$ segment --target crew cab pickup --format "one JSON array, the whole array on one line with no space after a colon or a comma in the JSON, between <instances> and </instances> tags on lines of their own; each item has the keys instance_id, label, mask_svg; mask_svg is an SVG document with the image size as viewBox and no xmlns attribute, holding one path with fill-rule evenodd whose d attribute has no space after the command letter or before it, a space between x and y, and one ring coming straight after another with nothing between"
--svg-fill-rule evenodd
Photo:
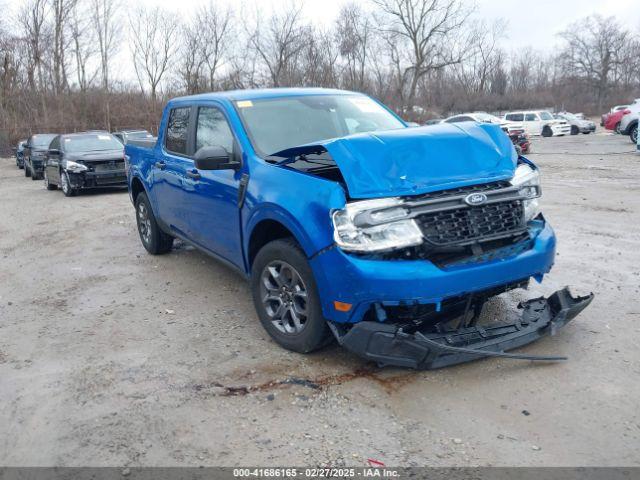
<instances>
[{"instance_id":1,"label":"crew cab pickup","mask_svg":"<svg viewBox=\"0 0 640 480\"><path fill-rule=\"evenodd\" d=\"M485 301L510 289L526 287L531 278L541 281L554 262L556 240L552 228L540 212L538 201L541 192L538 168L528 159L518 156L510 140L497 125L468 122L411 128L385 106L363 94L329 89L272 89L222 92L172 99L165 107L156 144L129 142L124 149L130 197L135 206L138 231L143 247L152 254L169 253L176 236L237 270L249 280L254 303L260 322L275 341L285 348L304 353L320 348L334 338L346 348L379 364L431 369L487 356L553 360L557 357L536 357L505 352L557 331L589 304L593 296L574 297L565 289L521 304L519 319L494 323L478 322Z\"/></svg>"}]
</instances>

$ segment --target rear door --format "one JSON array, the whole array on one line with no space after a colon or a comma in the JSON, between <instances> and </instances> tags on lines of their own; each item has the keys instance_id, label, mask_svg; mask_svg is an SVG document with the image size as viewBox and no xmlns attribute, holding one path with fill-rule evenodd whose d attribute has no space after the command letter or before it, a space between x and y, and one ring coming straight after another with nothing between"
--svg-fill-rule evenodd
<instances>
[{"instance_id":1,"label":"rear door","mask_svg":"<svg viewBox=\"0 0 640 480\"><path fill-rule=\"evenodd\" d=\"M58 150L59 154L53 154L47 153L47 159L45 163L45 167L47 177L49 182L56 184L60 184L60 169L59 165L62 158L63 153L61 149L61 136L56 136L52 141L49 147L49 150Z\"/></svg>"},{"instance_id":2,"label":"rear door","mask_svg":"<svg viewBox=\"0 0 640 480\"><path fill-rule=\"evenodd\" d=\"M180 235L188 237L188 200L185 196L184 184L188 170L192 169L193 161L188 157L192 152L192 146L189 140L192 126L190 121L192 106L178 106L170 110L165 132L163 145L157 151L156 160L153 166L153 193L159 219Z\"/></svg>"},{"instance_id":3,"label":"rear door","mask_svg":"<svg viewBox=\"0 0 640 480\"><path fill-rule=\"evenodd\" d=\"M243 268L238 200L239 187L242 170L198 170L193 163L185 181L185 196L189 203L189 236L196 243L239 267ZM195 111L194 151L207 146L223 146L233 158L241 159L241 152L225 114L216 104L199 105Z\"/></svg>"},{"instance_id":4,"label":"rear door","mask_svg":"<svg viewBox=\"0 0 640 480\"><path fill-rule=\"evenodd\" d=\"M542 123L539 117L536 113L531 112L525 114L525 130L531 135L540 135L542 128Z\"/></svg>"}]
</instances>

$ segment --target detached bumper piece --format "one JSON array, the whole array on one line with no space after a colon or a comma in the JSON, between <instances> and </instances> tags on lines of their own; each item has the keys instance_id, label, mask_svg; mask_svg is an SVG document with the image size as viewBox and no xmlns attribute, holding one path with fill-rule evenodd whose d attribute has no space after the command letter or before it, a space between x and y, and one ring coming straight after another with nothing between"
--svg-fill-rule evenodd
<instances>
[{"instance_id":1,"label":"detached bumper piece","mask_svg":"<svg viewBox=\"0 0 640 480\"><path fill-rule=\"evenodd\" d=\"M341 335L336 327L333 328L340 344L351 351L382 366L395 366L419 369L434 369L453 365L485 357L502 357L525 360L554 361L566 360L566 357L520 355L505 352L528 344L548 335L553 335L589 305L595 295L574 298L567 287L556 292L547 298L542 297L521 303L517 307L522 310L520 318L514 323L494 323L489 325L466 327L454 330L406 333L400 325L368 321L363 321L354 325L349 331Z\"/></svg>"}]
</instances>

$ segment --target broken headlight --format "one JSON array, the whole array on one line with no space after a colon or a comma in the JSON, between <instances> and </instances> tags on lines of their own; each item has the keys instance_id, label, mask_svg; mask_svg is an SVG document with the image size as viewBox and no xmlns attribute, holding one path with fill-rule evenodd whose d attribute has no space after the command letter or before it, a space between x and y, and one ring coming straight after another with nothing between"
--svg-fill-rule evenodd
<instances>
[{"instance_id":1,"label":"broken headlight","mask_svg":"<svg viewBox=\"0 0 640 480\"><path fill-rule=\"evenodd\" d=\"M539 171L526 164L521 164L516 169L514 176L511 180L511 184L519 188L520 195L526 199L523 201L525 222L528 222L536 217L540 212L540 208L538 198L541 194L540 179Z\"/></svg>"},{"instance_id":2,"label":"broken headlight","mask_svg":"<svg viewBox=\"0 0 640 480\"><path fill-rule=\"evenodd\" d=\"M421 244L423 240L422 232L416 222L408 218L408 212L403 206L403 202L396 198L359 201L347 204L344 209L334 211L332 217L334 228L334 238L337 245L345 251L362 252L374 252L397 249Z\"/></svg>"},{"instance_id":3,"label":"broken headlight","mask_svg":"<svg viewBox=\"0 0 640 480\"><path fill-rule=\"evenodd\" d=\"M76 162L68 160L66 162L66 170L69 171L73 173L78 173L83 172L88 170L88 168L86 165Z\"/></svg>"}]
</instances>

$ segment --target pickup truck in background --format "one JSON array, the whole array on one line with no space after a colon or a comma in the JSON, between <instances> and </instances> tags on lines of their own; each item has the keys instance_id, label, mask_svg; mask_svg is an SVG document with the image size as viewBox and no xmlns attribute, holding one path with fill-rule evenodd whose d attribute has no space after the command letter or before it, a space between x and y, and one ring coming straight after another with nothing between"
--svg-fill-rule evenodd
<instances>
[{"instance_id":1,"label":"pickup truck in background","mask_svg":"<svg viewBox=\"0 0 640 480\"><path fill-rule=\"evenodd\" d=\"M556 238L537 203L541 192L538 167L518 154L500 126L467 122L410 128L395 114L372 98L358 93L324 89L271 89L222 92L172 99L165 107L156 144L130 143L125 146L127 178L141 242L149 254L169 253L176 236L232 267L249 280L257 315L270 336L284 348L303 353L316 350L335 338L344 347L379 364L419 368L435 368L488 356L551 360L558 358L505 353L509 350L556 332L590 303L592 296L574 297L565 289L521 304L517 320L505 318L493 323L477 323L486 300L514 288L526 288L531 278L541 281L554 263Z\"/></svg>"}]
</instances>

